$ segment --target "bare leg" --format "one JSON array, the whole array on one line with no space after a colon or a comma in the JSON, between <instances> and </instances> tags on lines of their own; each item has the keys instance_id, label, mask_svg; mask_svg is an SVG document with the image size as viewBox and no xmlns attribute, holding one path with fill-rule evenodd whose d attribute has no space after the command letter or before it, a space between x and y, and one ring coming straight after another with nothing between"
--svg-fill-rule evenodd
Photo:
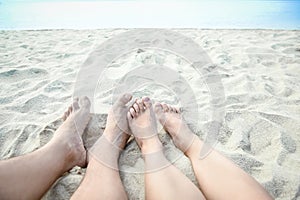
<instances>
[{"instance_id":1,"label":"bare leg","mask_svg":"<svg viewBox=\"0 0 300 200\"><path fill-rule=\"evenodd\" d=\"M142 100L138 100L130 109L127 115L130 128L136 139L136 140L140 147L144 158L146 170L145 175L145 181L146 199L204 199L204 198L200 190L183 174L167 160L163 152L161 143L157 135L156 120L150 99L146 97Z\"/></svg>"},{"instance_id":2,"label":"bare leg","mask_svg":"<svg viewBox=\"0 0 300 200\"><path fill-rule=\"evenodd\" d=\"M64 117L65 121L55 133L50 142L38 150L29 154L6 160L0 161L0 195L1 199L40 199L43 195L60 176L76 165L81 166L86 165L86 153L82 141L81 136L89 120L90 101L85 97L80 99L78 104L78 99L76 99L65 114Z\"/></svg>"},{"instance_id":3,"label":"bare leg","mask_svg":"<svg viewBox=\"0 0 300 200\"><path fill-rule=\"evenodd\" d=\"M107 199L114 200L127 199L127 195L123 186L119 175L118 164L119 155L124 148L129 137L128 132L128 127L126 115L128 109L125 104L131 100L131 95L127 94L121 96L113 106L108 115L106 128L103 134L94 145L90 151L89 161L85 177L77 190L72 197L72 199Z\"/></svg>"},{"instance_id":4,"label":"bare leg","mask_svg":"<svg viewBox=\"0 0 300 200\"><path fill-rule=\"evenodd\" d=\"M251 200L256 199L272 199L271 197L259 183L249 175L224 156L214 150L204 159L199 159L200 153L203 143L200 139L193 134L181 118L181 116L178 109L165 104L161 105L159 103L156 107L156 113L165 130L170 134L176 146L185 153L186 156L190 159L201 190L207 199L247 199Z\"/></svg>"}]
</instances>

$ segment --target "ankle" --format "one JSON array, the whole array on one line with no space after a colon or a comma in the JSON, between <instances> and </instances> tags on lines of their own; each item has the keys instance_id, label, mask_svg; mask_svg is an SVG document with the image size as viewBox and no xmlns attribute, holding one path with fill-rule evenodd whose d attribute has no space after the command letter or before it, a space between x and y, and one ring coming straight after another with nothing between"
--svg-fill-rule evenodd
<instances>
[{"instance_id":1,"label":"ankle","mask_svg":"<svg viewBox=\"0 0 300 200\"><path fill-rule=\"evenodd\" d=\"M50 142L43 147L47 152L47 154L52 155L51 157L53 157L52 162L57 162L59 166L60 170L62 174L73 168L76 164L76 160L77 156L76 153L69 144L65 144L61 142L58 143L54 141L52 142Z\"/></svg>"},{"instance_id":2,"label":"ankle","mask_svg":"<svg viewBox=\"0 0 300 200\"><path fill-rule=\"evenodd\" d=\"M155 152L161 151L163 147L162 148L162 144L160 140L157 135L155 136L150 138L144 139L139 139L139 142L142 154L147 154Z\"/></svg>"},{"instance_id":3,"label":"ankle","mask_svg":"<svg viewBox=\"0 0 300 200\"><path fill-rule=\"evenodd\" d=\"M108 139L107 138L105 135L102 135L96 142L89 151L88 156L88 162L90 163L92 159L109 167L114 169L118 169L118 161L120 154L122 150L119 146Z\"/></svg>"},{"instance_id":4,"label":"ankle","mask_svg":"<svg viewBox=\"0 0 300 200\"><path fill-rule=\"evenodd\" d=\"M194 137L194 139L191 145L184 153L188 158L192 160L193 159L198 158L200 155L201 150L203 145L203 143L198 137Z\"/></svg>"}]
</instances>

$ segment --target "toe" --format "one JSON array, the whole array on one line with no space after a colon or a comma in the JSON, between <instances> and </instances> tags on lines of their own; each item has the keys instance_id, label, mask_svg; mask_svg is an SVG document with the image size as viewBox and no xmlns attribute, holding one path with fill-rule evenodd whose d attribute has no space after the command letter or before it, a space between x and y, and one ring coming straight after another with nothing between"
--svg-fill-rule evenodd
<instances>
[{"instance_id":1,"label":"toe","mask_svg":"<svg viewBox=\"0 0 300 200\"><path fill-rule=\"evenodd\" d=\"M168 105L168 108L169 112L173 112L173 110L172 106Z\"/></svg>"},{"instance_id":2,"label":"toe","mask_svg":"<svg viewBox=\"0 0 300 200\"><path fill-rule=\"evenodd\" d=\"M182 113L183 112L183 108L181 107L182 108L178 108L178 113Z\"/></svg>"},{"instance_id":3,"label":"toe","mask_svg":"<svg viewBox=\"0 0 300 200\"><path fill-rule=\"evenodd\" d=\"M154 110L159 121L163 126L165 123L165 115L164 113L162 104L158 103L156 103L154 107Z\"/></svg>"},{"instance_id":4,"label":"toe","mask_svg":"<svg viewBox=\"0 0 300 200\"><path fill-rule=\"evenodd\" d=\"M127 114L127 118L130 122L133 118L130 111L128 111Z\"/></svg>"},{"instance_id":5,"label":"toe","mask_svg":"<svg viewBox=\"0 0 300 200\"><path fill-rule=\"evenodd\" d=\"M139 107L137 103L134 103L132 107L134 108L136 113L139 113Z\"/></svg>"},{"instance_id":6,"label":"toe","mask_svg":"<svg viewBox=\"0 0 300 200\"><path fill-rule=\"evenodd\" d=\"M155 103L154 109L157 114L163 113L163 108L161 104L159 103Z\"/></svg>"},{"instance_id":7,"label":"toe","mask_svg":"<svg viewBox=\"0 0 300 200\"><path fill-rule=\"evenodd\" d=\"M168 112L169 110L169 108L167 104L163 103L162 106L164 112Z\"/></svg>"},{"instance_id":8,"label":"toe","mask_svg":"<svg viewBox=\"0 0 300 200\"><path fill-rule=\"evenodd\" d=\"M68 113L68 116L71 114L73 109L72 110L72 106L69 106L67 113Z\"/></svg>"},{"instance_id":9,"label":"toe","mask_svg":"<svg viewBox=\"0 0 300 200\"><path fill-rule=\"evenodd\" d=\"M89 108L90 108L90 103L91 105L89 98L85 96L84 96L79 99L79 103L80 107Z\"/></svg>"},{"instance_id":10,"label":"toe","mask_svg":"<svg viewBox=\"0 0 300 200\"><path fill-rule=\"evenodd\" d=\"M138 106L140 111L143 111L144 109L144 105L142 100L140 99L139 98L136 102Z\"/></svg>"},{"instance_id":11,"label":"toe","mask_svg":"<svg viewBox=\"0 0 300 200\"><path fill-rule=\"evenodd\" d=\"M175 108L171 106L169 106L171 112L176 112Z\"/></svg>"},{"instance_id":12,"label":"toe","mask_svg":"<svg viewBox=\"0 0 300 200\"><path fill-rule=\"evenodd\" d=\"M151 108L152 104L150 98L148 97L143 97L142 99L143 103L146 108Z\"/></svg>"},{"instance_id":13,"label":"toe","mask_svg":"<svg viewBox=\"0 0 300 200\"><path fill-rule=\"evenodd\" d=\"M65 121L66 120L68 115L67 116L67 111L65 112L64 113L62 117L63 121Z\"/></svg>"},{"instance_id":14,"label":"toe","mask_svg":"<svg viewBox=\"0 0 300 200\"><path fill-rule=\"evenodd\" d=\"M132 95L128 93L124 93L126 94L121 95L117 100L115 104L116 105L120 106L124 106L132 99Z\"/></svg>"},{"instance_id":15,"label":"toe","mask_svg":"<svg viewBox=\"0 0 300 200\"><path fill-rule=\"evenodd\" d=\"M79 109L80 108L79 105L78 100L79 102L79 98L77 98L79 97L75 98L72 104L72 109L75 111Z\"/></svg>"},{"instance_id":16,"label":"toe","mask_svg":"<svg viewBox=\"0 0 300 200\"><path fill-rule=\"evenodd\" d=\"M137 117L137 114L133 108L131 107L129 110L130 113L133 119L136 115Z\"/></svg>"}]
</instances>

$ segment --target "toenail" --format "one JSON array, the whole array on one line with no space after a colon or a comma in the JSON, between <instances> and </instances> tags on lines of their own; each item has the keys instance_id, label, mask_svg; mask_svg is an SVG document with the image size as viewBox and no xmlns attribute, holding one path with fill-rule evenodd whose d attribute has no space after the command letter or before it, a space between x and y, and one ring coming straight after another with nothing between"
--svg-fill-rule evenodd
<instances>
[{"instance_id":1,"label":"toenail","mask_svg":"<svg viewBox=\"0 0 300 200\"><path fill-rule=\"evenodd\" d=\"M155 107L156 107L159 108L157 107L162 108L162 105L160 104L156 104Z\"/></svg>"},{"instance_id":2,"label":"toenail","mask_svg":"<svg viewBox=\"0 0 300 200\"><path fill-rule=\"evenodd\" d=\"M145 99L143 99L147 102L151 100L150 99L149 97L145 97Z\"/></svg>"},{"instance_id":3,"label":"toenail","mask_svg":"<svg viewBox=\"0 0 300 200\"><path fill-rule=\"evenodd\" d=\"M124 97L129 100L133 97L132 96L131 94L125 94Z\"/></svg>"},{"instance_id":4,"label":"toenail","mask_svg":"<svg viewBox=\"0 0 300 200\"><path fill-rule=\"evenodd\" d=\"M88 97L87 96L83 96L84 101L85 100L88 100Z\"/></svg>"}]
</instances>

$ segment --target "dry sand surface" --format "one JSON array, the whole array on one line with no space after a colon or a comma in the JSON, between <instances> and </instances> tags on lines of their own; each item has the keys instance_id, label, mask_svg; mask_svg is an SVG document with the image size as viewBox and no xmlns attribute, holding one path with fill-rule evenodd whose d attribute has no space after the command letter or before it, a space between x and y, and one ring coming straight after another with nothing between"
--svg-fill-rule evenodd
<instances>
[{"instance_id":1,"label":"dry sand surface","mask_svg":"<svg viewBox=\"0 0 300 200\"><path fill-rule=\"evenodd\" d=\"M254 177L278 200L300 199L300 35L300 31L258 30L205 30L184 29L176 31L194 40L207 52L213 63L217 65L223 83L225 96L225 118L220 131L216 148L225 154ZM60 117L71 101L77 74L82 64L93 50L103 42L127 30L118 29L108 30L57 30L35 31L0 31L0 159L5 159L31 152L48 142L61 122ZM199 137L204 137L210 118L209 92L199 74L195 73L187 61L172 53L150 49L141 49L121 56L108 67L98 85L95 97L92 119L85 132L84 139L88 149L105 129L106 113L110 106L115 82L119 80L128 72L143 64L158 64L167 66L177 71L187 81L194 92L199 109L199 127L194 127ZM120 160L121 176L130 199L143 199L144 195L143 175L137 172L143 168L143 162L135 141L129 143ZM83 177L85 169L75 168L57 181L43 199L69 199ZM196 183L189 161L174 146L168 136L162 130L160 135L166 148L167 157L194 182ZM155 100L182 106L171 91L155 85L144 85L135 92L134 96L150 95Z\"/></svg>"}]
</instances>

